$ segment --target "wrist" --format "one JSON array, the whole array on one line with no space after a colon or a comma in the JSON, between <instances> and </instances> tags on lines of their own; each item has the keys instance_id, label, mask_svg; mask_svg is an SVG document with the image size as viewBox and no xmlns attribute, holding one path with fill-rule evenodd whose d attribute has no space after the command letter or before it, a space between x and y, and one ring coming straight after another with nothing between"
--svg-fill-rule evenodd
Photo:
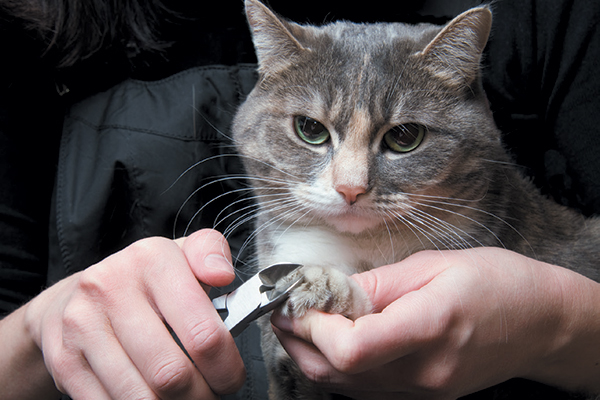
<instances>
[{"instance_id":1,"label":"wrist","mask_svg":"<svg viewBox=\"0 0 600 400\"><path fill-rule=\"evenodd\" d=\"M547 308L550 332L542 353L537 362L533 365L527 378L554 386L558 386L569 390L600 393L600 348L599 344L600 332L600 284L574 272L560 267L549 266L551 279L543 281L546 288L549 308Z\"/></svg>"},{"instance_id":2,"label":"wrist","mask_svg":"<svg viewBox=\"0 0 600 400\"><path fill-rule=\"evenodd\" d=\"M3 389L3 399L31 399L58 398L59 393L45 366L42 352L30 333L27 322L28 303L0 321L0 336L2 340L0 347L3 355L0 364L0 385Z\"/></svg>"}]
</instances>

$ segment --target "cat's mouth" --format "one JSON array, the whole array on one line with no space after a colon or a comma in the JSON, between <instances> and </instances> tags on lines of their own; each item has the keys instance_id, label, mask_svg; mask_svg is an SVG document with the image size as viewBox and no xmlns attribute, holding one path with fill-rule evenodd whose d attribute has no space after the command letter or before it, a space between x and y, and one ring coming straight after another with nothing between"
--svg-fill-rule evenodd
<instances>
[{"instance_id":1,"label":"cat's mouth","mask_svg":"<svg viewBox=\"0 0 600 400\"><path fill-rule=\"evenodd\" d=\"M334 216L329 216L325 219L327 223L340 232L356 234L378 227L382 223L382 219L371 216L366 216L353 213L347 213Z\"/></svg>"},{"instance_id":2,"label":"cat's mouth","mask_svg":"<svg viewBox=\"0 0 600 400\"><path fill-rule=\"evenodd\" d=\"M295 197L310 210L305 217L319 219L329 226L340 232L347 233L356 234L379 227L384 221L383 216L372 208L371 200L366 196L360 199L353 204L349 204L341 198L337 192L329 191L316 192L312 190L296 190Z\"/></svg>"}]
</instances>

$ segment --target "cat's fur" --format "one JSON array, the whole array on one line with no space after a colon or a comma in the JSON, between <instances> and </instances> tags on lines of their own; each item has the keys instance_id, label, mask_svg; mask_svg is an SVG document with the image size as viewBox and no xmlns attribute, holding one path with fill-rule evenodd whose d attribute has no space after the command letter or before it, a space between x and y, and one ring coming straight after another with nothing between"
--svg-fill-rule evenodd
<instances>
[{"instance_id":1,"label":"cat's fur","mask_svg":"<svg viewBox=\"0 0 600 400\"><path fill-rule=\"evenodd\" d=\"M598 280L597 256L600 245L600 226L596 220L587 219L545 198L513 166L504 149L480 83L479 62L491 28L491 13L488 7L475 8L460 15L444 27L426 25L333 23L322 27L301 26L278 17L257 0L246 0L246 9L259 61L259 82L240 109L234 121L234 139L253 184L257 202L258 264L264 266L284 260L308 265L304 285L293 293L287 311L297 315L312 307L356 317L371 311L366 296L350 284L346 275L393 263L423 249L458 249L479 246L502 246L537 259L570 268ZM303 378L274 337L268 320L263 320L263 348L270 376L271 399L322 399ZM384 144L384 133L401 124L417 124L427 128L426 137L416 149L405 153L394 152ZM294 117L307 116L323 124L330 131L330 140L317 145L304 142L295 131Z\"/></svg>"}]
</instances>

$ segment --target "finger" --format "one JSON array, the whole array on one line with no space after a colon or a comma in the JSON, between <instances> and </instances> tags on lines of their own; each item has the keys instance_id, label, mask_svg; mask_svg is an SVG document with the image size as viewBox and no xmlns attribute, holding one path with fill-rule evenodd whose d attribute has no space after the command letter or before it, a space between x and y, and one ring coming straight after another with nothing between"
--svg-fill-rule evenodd
<instances>
[{"instance_id":1,"label":"finger","mask_svg":"<svg viewBox=\"0 0 600 400\"><path fill-rule=\"evenodd\" d=\"M73 372L64 383L59 389L60 392L66 394L74 400L114 400L105 389L88 365L82 366L81 365L76 371L74 368Z\"/></svg>"},{"instance_id":2,"label":"finger","mask_svg":"<svg viewBox=\"0 0 600 400\"><path fill-rule=\"evenodd\" d=\"M84 351L84 355L93 373L103 385L111 399L129 399L133 398L158 399L155 393L151 390L139 371L125 352L121 345L112 334L104 334L111 328L107 326L106 329L102 329L96 332L96 334L90 333L88 339L95 345L86 347Z\"/></svg>"},{"instance_id":3,"label":"finger","mask_svg":"<svg viewBox=\"0 0 600 400\"><path fill-rule=\"evenodd\" d=\"M53 379L58 390L69 395L72 399L113 399L122 398L106 389L111 387L103 383L98 374L103 374L102 368L94 368L89 360L104 361L110 371L121 369L122 351L108 326L106 316L99 313L97 305L82 298L81 293L73 293L69 298L70 300L61 311L60 317L47 324L43 334L44 339L41 343L46 366ZM131 361L127 358L126 363L129 367L122 376L117 375L115 379L109 378L108 382L114 385L119 385L123 380L132 382L128 377L133 372L137 377L137 385L143 385L135 367L131 368ZM98 353L101 357L96 357L93 353ZM85 274L79 273L80 279Z\"/></svg>"},{"instance_id":4,"label":"finger","mask_svg":"<svg viewBox=\"0 0 600 400\"><path fill-rule=\"evenodd\" d=\"M393 367L387 366L357 374L346 374L336 370L316 347L289 333L282 331L275 327L274 331L280 342L287 352L297 364L308 379L325 391L333 393L344 394L349 397L358 399L381 398L398 398L398 388L409 387L403 380L404 375L402 362L396 362Z\"/></svg>"},{"instance_id":5,"label":"finger","mask_svg":"<svg viewBox=\"0 0 600 400\"><path fill-rule=\"evenodd\" d=\"M290 320L289 324L293 333L300 338L315 345L335 368L341 372L353 374L381 366L413 353L426 343L436 337L450 323L451 313L446 313L443 302L439 305L435 297L435 291L430 284L416 292L411 292L391 303L380 313L365 315L353 321L339 315L333 315L311 310L303 317Z\"/></svg>"},{"instance_id":6,"label":"finger","mask_svg":"<svg viewBox=\"0 0 600 400\"><path fill-rule=\"evenodd\" d=\"M56 346L49 346L44 348L45 359L46 365L55 383L56 387L60 392L68 395L74 400L86 399L95 400L112 400L110 396L92 370L80 351L75 351L71 348L66 348L60 344Z\"/></svg>"},{"instance_id":7,"label":"finger","mask_svg":"<svg viewBox=\"0 0 600 400\"><path fill-rule=\"evenodd\" d=\"M208 229L204 229L193 234L186 238L181 245L184 253L194 274L199 281L209 286L218 287L227 285L232 282L235 277L235 273L231 261L231 254L229 246L225 238L217 231Z\"/></svg>"},{"instance_id":8,"label":"finger","mask_svg":"<svg viewBox=\"0 0 600 400\"><path fill-rule=\"evenodd\" d=\"M151 293L152 283L157 281L145 278L146 286L142 285L138 287L123 284L121 288L112 286L115 295L107 298L108 303L106 313L108 320L105 330L111 330L126 356L139 372L147 386L162 399L178 399L199 397L206 398L216 398L199 372L173 339L162 319L169 317L168 313L163 313L157 300ZM135 377L133 371L125 372L126 366L113 367L109 364L104 364L102 354L93 353L93 348L103 348L95 345L86 347L87 356L105 385L114 385L114 372L120 369L124 377L129 377L135 383ZM167 281L159 280L161 287L171 288L170 292L177 292L177 283L182 279L181 275L186 273L196 292L204 294L186 265L183 255L178 251L170 254L175 267L170 269L172 273ZM164 258L170 253L158 251L152 258L152 263L146 267L148 274L158 274L157 266L165 262ZM141 261L135 255L130 262ZM117 356L117 361L125 362L123 358ZM89 332L87 336L94 338L93 332ZM114 345L106 340L105 346ZM182 293L187 290L182 287ZM162 253L166 254L163 258Z\"/></svg>"},{"instance_id":9,"label":"finger","mask_svg":"<svg viewBox=\"0 0 600 400\"><path fill-rule=\"evenodd\" d=\"M96 292L108 292L103 301L109 304L107 312L112 327L117 338L152 390L162 399L191 398L216 398L210 387L202 376L202 372L197 369L172 338L163 321L171 325L186 348L190 345L185 340L193 326L190 320L211 318L222 323L213 306L200 316L194 306L198 303L197 299L209 300L191 271L184 255L173 241L157 238L153 238L138 242L122 251L118 256L106 259L95 275L106 274L122 265L128 265L131 270L138 271L142 274L133 282L112 281ZM104 276L102 280L92 276L86 286L92 286L96 280L103 282L111 278Z\"/></svg>"},{"instance_id":10,"label":"finger","mask_svg":"<svg viewBox=\"0 0 600 400\"><path fill-rule=\"evenodd\" d=\"M393 392L371 391L361 390L355 391L351 391L341 389L331 392L334 393L339 394L352 399L359 400L396 400L400 399L405 400L422 400L428 398L422 394L415 394L407 392Z\"/></svg>"},{"instance_id":11,"label":"finger","mask_svg":"<svg viewBox=\"0 0 600 400\"><path fill-rule=\"evenodd\" d=\"M115 318L111 323L119 342L150 388L162 399L208 398L206 399L217 399L201 374L175 342L164 324L151 307L141 299L129 299L136 307L126 307L121 309L119 318ZM111 379L110 375L105 379Z\"/></svg>"},{"instance_id":12,"label":"finger","mask_svg":"<svg viewBox=\"0 0 600 400\"><path fill-rule=\"evenodd\" d=\"M398 263L377 268L360 274L356 274L351 276L365 291L369 296L371 301L374 306L374 311L378 312L382 310L388 305L405 294L419 289L426 285L450 266L449 251L444 254L434 251L424 251L415 254Z\"/></svg>"},{"instance_id":13,"label":"finger","mask_svg":"<svg viewBox=\"0 0 600 400\"><path fill-rule=\"evenodd\" d=\"M342 375L332 367L328 360L324 356L314 345L303 340L291 334L281 330L273 326L273 331L286 351L298 365L308 379L325 390L343 385L344 381Z\"/></svg>"},{"instance_id":14,"label":"finger","mask_svg":"<svg viewBox=\"0 0 600 400\"><path fill-rule=\"evenodd\" d=\"M196 278L188 266L186 258L180 253L175 252L167 259L158 258L154 260L156 272L151 268L147 268L148 274L155 274L168 269L167 266L185 265L177 274L172 274L169 278L169 285L152 285L148 287L150 297L154 300L157 308L174 331L206 381L215 393L223 394L233 392L241 387L245 378L245 368L232 336L226 328L208 296L200 287Z\"/></svg>"}]
</instances>

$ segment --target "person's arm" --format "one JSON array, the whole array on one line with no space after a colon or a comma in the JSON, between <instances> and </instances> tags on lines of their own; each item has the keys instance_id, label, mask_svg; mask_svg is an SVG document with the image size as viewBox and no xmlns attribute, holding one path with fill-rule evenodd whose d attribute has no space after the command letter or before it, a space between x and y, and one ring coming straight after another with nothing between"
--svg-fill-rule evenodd
<instances>
[{"instance_id":1,"label":"person's arm","mask_svg":"<svg viewBox=\"0 0 600 400\"><path fill-rule=\"evenodd\" d=\"M401 262L354 276L355 280L366 290L376 308L375 313L352 321L341 316L312 311L302 318L291 320L275 313L273 320L275 332L286 349L309 378L329 390L360 399L379 398L395 398L399 392L416 394L425 398L454 398L489 387L514 377L522 377L574 391L600 392L600 284L568 270L533 260L506 250L494 248L479 248L466 251L432 252L419 253Z\"/></svg>"},{"instance_id":2,"label":"person's arm","mask_svg":"<svg viewBox=\"0 0 600 400\"><path fill-rule=\"evenodd\" d=\"M0 385L3 389L3 399L53 399L57 397L57 388L75 399L144 398L191 398L216 399L217 395L234 391L242 384L245 376L244 367L232 337L222 322L206 293L208 286L220 286L230 283L234 276L228 247L223 237L215 231L204 230L178 242L155 238L140 241L87 269L57 283L0 322ZM170 335L165 323L169 324L181 341L191 359L187 357Z\"/></svg>"},{"instance_id":3,"label":"person's arm","mask_svg":"<svg viewBox=\"0 0 600 400\"><path fill-rule=\"evenodd\" d=\"M42 354L27 329L25 321L26 307L22 307L0 321L0 350L3 355L0 364L0 379L3 396L9 399L60 399L60 394L56 388L54 383L45 366Z\"/></svg>"}]
</instances>

